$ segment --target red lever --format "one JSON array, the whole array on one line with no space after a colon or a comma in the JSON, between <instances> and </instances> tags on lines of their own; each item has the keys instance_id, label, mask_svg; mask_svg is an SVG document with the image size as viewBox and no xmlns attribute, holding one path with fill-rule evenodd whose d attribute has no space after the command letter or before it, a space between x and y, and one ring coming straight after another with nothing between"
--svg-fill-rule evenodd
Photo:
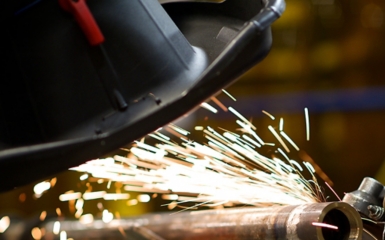
<instances>
[{"instance_id":1,"label":"red lever","mask_svg":"<svg viewBox=\"0 0 385 240\"><path fill-rule=\"evenodd\" d=\"M86 36L90 44L94 46L98 45L104 42L104 37L92 14L89 9L87 5L85 0L59 0L60 6L66 11L72 13Z\"/></svg>"}]
</instances>

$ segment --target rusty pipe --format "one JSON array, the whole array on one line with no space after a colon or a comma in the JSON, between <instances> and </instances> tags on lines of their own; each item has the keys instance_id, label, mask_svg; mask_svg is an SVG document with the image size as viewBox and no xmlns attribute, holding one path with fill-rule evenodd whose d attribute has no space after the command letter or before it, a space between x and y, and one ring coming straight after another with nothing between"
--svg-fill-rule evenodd
<instances>
[{"instance_id":1,"label":"rusty pipe","mask_svg":"<svg viewBox=\"0 0 385 240\"><path fill-rule=\"evenodd\" d=\"M73 221L64 221L61 225L61 230L66 232L68 237L76 239L116 239L120 237L137 240L149 239L160 240L164 239L171 240L177 240L187 239L191 240L218 239L281 239L310 240L314 239L321 240L345 240L362 239L362 222L356 210L348 204L343 202L327 202L301 205L260 208L249 207L218 210L211 210L176 213L172 214L167 213L143 215L137 218L114 220L108 223L97 220L90 224L84 224ZM53 221L45 225L47 239L56 239L52 232ZM338 230L325 227L314 226L313 222L330 224L336 226Z\"/></svg>"}]
</instances>

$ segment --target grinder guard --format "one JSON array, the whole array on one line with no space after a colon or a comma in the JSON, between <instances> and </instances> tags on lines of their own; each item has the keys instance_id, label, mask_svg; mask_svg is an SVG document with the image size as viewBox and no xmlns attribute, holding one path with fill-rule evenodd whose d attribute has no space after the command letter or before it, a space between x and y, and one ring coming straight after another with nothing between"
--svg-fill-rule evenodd
<instances>
[{"instance_id":1,"label":"grinder guard","mask_svg":"<svg viewBox=\"0 0 385 240\"><path fill-rule=\"evenodd\" d=\"M228 85L247 70L265 57L271 46L271 23L279 17L285 8L283 0L264 2L257 0L228 0L222 4L204 3L171 3L162 5L155 0L95 0L86 2L106 41L97 46L91 46L73 16L61 8L57 1L42 0L34 5L27 1L9 1L1 3L1 26L4 34L0 51L6 63L0 66L0 146L1 190L5 190L43 178L80 164L87 160L99 157L151 132L190 111Z\"/></svg>"}]
</instances>

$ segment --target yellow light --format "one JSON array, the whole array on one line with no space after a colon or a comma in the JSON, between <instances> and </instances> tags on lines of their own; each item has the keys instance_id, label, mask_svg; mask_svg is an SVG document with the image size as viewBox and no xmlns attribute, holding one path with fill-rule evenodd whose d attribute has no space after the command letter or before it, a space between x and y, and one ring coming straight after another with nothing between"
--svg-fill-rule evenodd
<instances>
[{"instance_id":1,"label":"yellow light","mask_svg":"<svg viewBox=\"0 0 385 240\"><path fill-rule=\"evenodd\" d=\"M42 232L41 232L40 228L36 227L32 229L31 232L32 237L36 240L40 240L42 236Z\"/></svg>"},{"instance_id":2,"label":"yellow light","mask_svg":"<svg viewBox=\"0 0 385 240\"><path fill-rule=\"evenodd\" d=\"M128 200L127 203L128 206L132 206L137 204L138 202L138 200L136 199L130 199L132 200Z\"/></svg>"},{"instance_id":3,"label":"yellow light","mask_svg":"<svg viewBox=\"0 0 385 240\"><path fill-rule=\"evenodd\" d=\"M53 226L53 232L55 235L59 234L60 230L60 222L58 221L56 221Z\"/></svg>"},{"instance_id":4,"label":"yellow light","mask_svg":"<svg viewBox=\"0 0 385 240\"><path fill-rule=\"evenodd\" d=\"M50 182L43 182L36 184L34 187L34 191L36 195L40 195L44 192L50 189L51 185Z\"/></svg>"},{"instance_id":5,"label":"yellow light","mask_svg":"<svg viewBox=\"0 0 385 240\"><path fill-rule=\"evenodd\" d=\"M102 221L106 223L111 222L113 219L113 214L107 210L104 210L102 214Z\"/></svg>"},{"instance_id":6,"label":"yellow light","mask_svg":"<svg viewBox=\"0 0 385 240\"><path fill-rule=\"evenodd\" d=\"M68 192L60 195L59 198L60 201L67 201L79 199L81 197L81 193L79 192L75 192L71 191L73 192Z\"/></svg>"},{"instance_id":7,"label":"yellow light","mask_svg":"<svg viewBox=\"0 0 385 240\"><path fill-rule=\"evenodd\" d=\"M3 216L5 217L1 218L0 223L0 233L2 233L6 231L10 224L10 218L7 216Z\"/></svg>"},{"instance_id":8,"label":"yellow light","mask_svg":"<svg viewBox=\"0 0 385 240\"><path fill-rule=\"evenodd\" d=\"M60 240L67 240L67 233L65 231L61 231L60 234Z\"/></svg>"},{"instance_id":9,"label":"yellow light","mask_svg":"<svg viewBox=\"0 0 385 240\"><path fill-rule=\"evenodd\" d=\"M85 200L90 200L94 199L103 198L106 193L105 191L99 191L95 192L87 192L83 194L84 201Z\"/></svg>"},{"instance_id":10,"label":"yellow light","mask_svg":"<svg viewBox=\"0 0 385 240\"><path fill-rule=\"evenodd\" d=\"M108 193L110 194L105 194L103 198L105 199L103 200L124 200L129 198L131 196L127 193Z\"/></svg>"},{"instance_id":11,"label":"yellow light","mask_svg":"<svg viewBox=\"0 0 385 240\"><path fill-rule=\"evenodd\" d=\"M87 179L89 176L88 174L84 174L80 176L80 180L82 181Z\"/></svg>"},{"instance_id":12,"label":"yellow light","mask_svg":"<svg viewBox=\"0 0 385 240\"><path fill-rule=\"evenodd\" d=\"M148 194L140 194L142 195L138 195L137 198L139 202L149 202L151 198Z\"/></svg>"},{"instance_id":13,"label":"yellow light","mask_svg":"<svg viewBox=\"0 0 385 240\"><path fill-rule=\"evenodd\" d=\"M80 223L85 224L89 224L93 222L94 220L93 215L91 214L86 214L82 216L81 216L79 220Z\"/></svg>"},{"instance_id":14,"label":"yellow light","mask_svg":"<svg viewBox=\"0 0 385 240\"><path fill-rule=\"evenodd\" d=\"M39 218L41 220L39 221L44 221L47 215L47 212L46 211L42 211Z\"/></svg>"}]
</instances>

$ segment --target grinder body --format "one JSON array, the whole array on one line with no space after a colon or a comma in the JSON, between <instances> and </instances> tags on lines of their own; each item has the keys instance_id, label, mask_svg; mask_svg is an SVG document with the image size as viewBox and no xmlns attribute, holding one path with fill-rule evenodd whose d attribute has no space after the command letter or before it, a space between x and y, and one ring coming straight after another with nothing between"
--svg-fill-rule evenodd
<instances>
[{"instance_id":1,"label":"grinder body","mask_svg":"<svg viewBox=\"0 0 385 240\"><path fill-rule=\"evenodd\" d=\"M0 166L4 173L0 175L3 184L0 190L5 190L46 177L108 153L170 122L187 113L228 85L267 55L272 42L270 26L284 10L284 1L228 0L221 4L189 2L161 4L154 0L99 0L87 1L86 5L105 39L101 43L91 44L83 26L79 22L79 17L67 11L57 1L23 1L1 2L0 23L4 33L0 46L0 51L6 63L0 66L1 87L0 94Z\"/></svg>"}]
</instances>

